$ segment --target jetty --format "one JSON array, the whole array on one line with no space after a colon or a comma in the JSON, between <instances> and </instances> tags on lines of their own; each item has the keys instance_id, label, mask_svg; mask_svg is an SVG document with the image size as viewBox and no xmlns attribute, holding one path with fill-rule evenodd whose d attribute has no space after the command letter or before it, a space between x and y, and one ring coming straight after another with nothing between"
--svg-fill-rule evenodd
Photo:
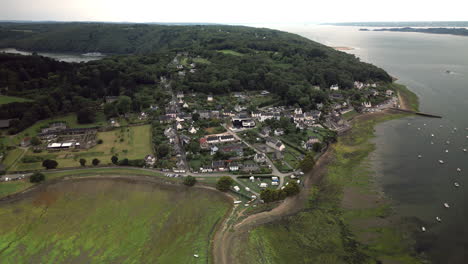
<instances>
[{"instance_id":1,"label":"jetty","mask_svg":"<svg viewBox=\"0 0 468 264\"><path fill-rule=\"evenodd\" d=\"M415 111L402 109L400 108L395 108L393 107L389 109L393 110L408 113L419 115L427 117L436 118L441 118L443 117L438 115L426 113Z\"/></svg>"}]
</instances>

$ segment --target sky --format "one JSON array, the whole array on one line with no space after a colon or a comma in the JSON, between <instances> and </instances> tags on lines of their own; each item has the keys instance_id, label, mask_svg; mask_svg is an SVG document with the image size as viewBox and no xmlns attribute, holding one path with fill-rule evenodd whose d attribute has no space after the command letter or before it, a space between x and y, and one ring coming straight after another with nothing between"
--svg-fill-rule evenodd
<instances>
[{"instance_id":1,"label":"sky","mask_svg":"<svg viewBox=\"0 0 468 264\"><path fill-rule=\"evenodd\" d=\"M285 1L271 0L187 0L90 0L0 0L0 20L71 21L143 22L194 22L236 24L262 24L266 23L279 24L312 23L341 22L416 21L463 21L468 20L468 0L340 0L289 0Z\"/></svg>"}]
</instances>

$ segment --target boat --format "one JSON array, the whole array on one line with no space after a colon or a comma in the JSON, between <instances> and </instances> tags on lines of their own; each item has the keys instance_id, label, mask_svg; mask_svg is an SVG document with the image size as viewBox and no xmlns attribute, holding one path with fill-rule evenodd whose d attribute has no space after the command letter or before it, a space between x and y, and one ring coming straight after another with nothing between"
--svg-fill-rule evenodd
<instances>
[{"instance_id":1,"label":"boat","mask_svg":"<svg viewBox=\"0 0 468 264\"><path fill-rule=\"evenodd\" d=\"M410 123L408 123L408 126L412 124Z\"/></svg>"},{"instance_id":2,"label":"boat","mask_svg":"<svg viewBox=\"0 0 468 264\"><path fill-rule=\"evenodd\" d=\"M446 141L446 144L450 144L450 141Z\"/></svg>"},{"instance_id":3,"label":"boat","mask_svg":"<svg viewBox=\"0 0 468 264\"><path fill-rule=\"evenodd\" d=\"M467 152L467 149L465 148L462 150L465 152Z\"/></svg>"},{"instance_id":4,"label":"boat","mask_svg":"<svg viewBox=\"0 0 468 264\"><path fill-rule=\"evenodd\" d=\"M426 126L426 123L422 124L425 126Z\"/></svg>"},{"instance_id":5,"label":"boat","mask_svg":"<svg viewBox=\"0 0 468 264\"><path fill-rule=\"evenodd\" d=\"M449 152L446 148L445 152L448 153Z\"/></svg>"},{"instance_id":6,"label":"boat","mask_svg":"<svg viewBox=\"0 0 468 264\"><path fill-rule=\"evenodd\" d=\"M460 187L460 184L456 182L454 184L455 187Z\"/></svg>"},{"instance_id":7,"label":"boat","mask_svg":"<svg viewBox=\"0 0 468 264\"><path fill-rule=\"evenodd\" d=\"M444 161L443 160L439 160L440 165L441 164L444 164Z\"/></svg>"},{"instance_id":8,"label":"boat","mask_svg":"<svg viewBox=\"0 0 468 264\"><path fill-rule=\"evenodd\" d=\"M456 127L452 130L457 131L457 128Z\"/></svg>"},{"instance_id":9,"label":"boat","mask_svg":"<svg viewBox=\"0 0 468 264\"><path fill-rule=\"evenodd\" d=\"M452 72L453 71L447 70L446 69L446 74L451 74Z\"/></svg>"},{"instance_id":10,"label":"boat","mask_svg":"<svg viewBox=\"0 0 468 264\"><path fill-rule=\"evenodd\" d=\"M436 219L438 222L441 222L441 218L437 216Z\"/></svg>"},{"instance_id":11,"label":"boat","mask_svg":"<svg viewBox=\"0 0 468 264\"><path fill-rule=\"evenodd\" d=\"M416 128L419 130L421 130L421 128Z\"/></svg>"},{"instance_id":12,"label":"boat","mask_svg":"<svg viewBox=\"0 0 468 264\"><path fill-rule=\"evenodd\" d=\"M445 208L450 208L450 205L447 203L445 203L443 204Z\"/></svg>"},{"instance_id":13,"label":"boat","mask_svg":"<svg viewBox=\"0 0 468 264\"><path fill-rule=\"evenodd\" d=\"M422 155L418 155L418 158L422 158Z\"/></svg>"},{"instance_id":14,"label":"boat","mask_svg":"<svg viewBox=\"0 0 468 264\"><path fill-rule=\"evenodd\" d=\"M457 172L461 172L461 168L457 168Z\"/></svg>"},{"instance_id":15,"label":"boat","mask_svg":"<svg viewBox=\"0 0 468 264\"><path fill-rule=\"evenodd\" d=\"M431 141L431 144L433 144L435 143Z\"/></svg>"},{"instance_id":16,"label":"boat","mask_svg":"<svg viewBox=\"0 0 468 264\"><path fill-rule=\"evenodd\" d=\"M426 228L424 226L422 227L421 228L422 232L426 232Z\"/></svg>"},{"instance_id":17,"label":"boat","mask_svg":"<svg viewBox=\"0 0 468 264\"><path fill-rule=\"evenodd\" d=\"M431 134L431 137L434 137L434 134Z\"/></svg>"}]
</instances>

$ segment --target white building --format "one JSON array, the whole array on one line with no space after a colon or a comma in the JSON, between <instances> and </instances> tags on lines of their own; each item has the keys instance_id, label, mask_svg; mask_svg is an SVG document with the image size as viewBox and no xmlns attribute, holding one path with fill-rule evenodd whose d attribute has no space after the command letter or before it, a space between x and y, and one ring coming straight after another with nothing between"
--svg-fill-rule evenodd
<instances>
[{"instance_id":1,"label":"white building","mask_svg":"<svg viewBox=\"0 0 468 264\"><path fill-rule=\"evenodd\" d=\"M334 91L338 91L339 89L339 88L338 84L335 84L330 86L330 90Z\"/></svg>"}]
</instances>

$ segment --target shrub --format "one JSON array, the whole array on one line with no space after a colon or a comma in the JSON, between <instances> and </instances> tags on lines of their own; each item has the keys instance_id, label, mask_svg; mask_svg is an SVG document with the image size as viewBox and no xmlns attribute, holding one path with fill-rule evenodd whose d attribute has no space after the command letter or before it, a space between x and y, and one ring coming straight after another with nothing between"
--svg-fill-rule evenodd
<instances>
[{"instance_id":1,"label":"shrub","mask_svg":"<svg viewBox=\"0 0 468 264\"><path fill-rule=\"evenodd\" d=\"M48 159L47 159L43 161L42 166L46 168L47 169L55 169L58 165L57 161Z\"/></svg>"},{"instance_id":2,"label":"shrub","mask_svg":"<svg viewBox=\"0 0 468 264\"><path fill-rule=\"evenodd\" d=\"M31 183L37 183L45 180L45 175L39 172L35 172L35 173L31 175L30 180Z\"/></svg>"},{"instance_id":3,"label":"shrub","mask_svg":"<svg viewBox=\"0 0 468 264\"><path fill-rule=\"evenodd\" d=\"M97 142L97 144L103 144L103 140L102 139L98 139Z\"/></svg>"},{"instance_id":4,"label":"shrub","mask_svg":"<svg viewBox=\"0 0 468 264\"><path fill-rule=\"evenodd\" d=\"M113 164L117 164L118 162L118 157L114 155L114 156L111 157L111 161Z\"/></svg>"},{"instance_id":5,"label":"shrub","mask_svg":"<svg viewBox=\"0 0 468 264\"><path fill-rule=\"evenodd\" d=\"M86 159L81 158L79 161L79 162L81 166L85 166L86 164Z\"/></svg>"},{"instance_id":6,"label":"shrub","mask_svg":"<svg viewBox=\"0 0 468 264\"><path fill-rule=\"evenodd\" d=\"M186 178L185 176L183 183L188 186L194 186L197 181L195 177L191 176L187 176Z\"/></svg>"},{"instance_id":7,"label":"shrub","mask_svg":"<svg viewBox=\"0 0 468 264\"><path fill-rule=\"evenodd\" d=\"M225 192L229 190L230 187L234 184L234 180L230 177L228 176L224 176L220 178L219 179L216 184L216 188L221 191Z\"/></svg>"},{"instance_id":8,"label":"shrub","mask_svg":"<svg viewBox=\"0 0 468 264\"><path fill-rule=\"evenodd\" d=\"M92 164L95 166L99 165L100 161L100 160L96 158L92 160Z\"/></svg>"}]
</instances>

